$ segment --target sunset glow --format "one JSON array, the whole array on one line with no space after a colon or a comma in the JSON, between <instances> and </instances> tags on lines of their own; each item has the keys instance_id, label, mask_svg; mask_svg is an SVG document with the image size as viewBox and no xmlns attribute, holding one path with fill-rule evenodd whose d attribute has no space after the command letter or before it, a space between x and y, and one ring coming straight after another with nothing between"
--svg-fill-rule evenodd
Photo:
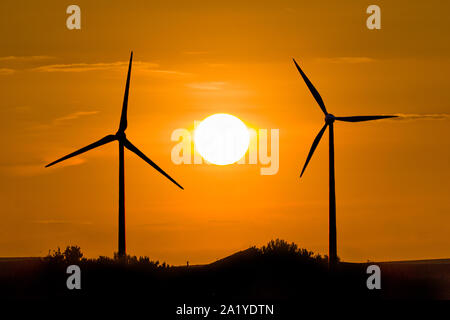
<instances>
[{"instance_id":1,"label":"sunset glow","mask_svg":"<svg viewBox=\"0 0 450 320\"><path fill-rule=\"evenodd\" d=\"M448 257L450 253L450 85L450 49L448 21L450 1L382 1L382 29L369 30L366 26L368 1L276 1L256 3L243 1L105 1L75 1L81 9L81 30L66 28L68 2L3 0L0 5L0 37L1 136L0 187L0 257L45 256L50 249L78 244L86 257L112 256L117 249L118 227L118 147L116 141L45 169L48 163L118 130L130 53L134 53L129 94L127 138L147 156L184 187L183 191L129 150L124 151L127 253L178 265L208 263L238 251L279 238L321 254L329 253L329 131L325 132L303 177L299 177L313 142L323 124L324 115L292 61L294 57L319 92L328 111L340 116L363 115L402 115L397 118L351 124L336 121L334 127L337 233L338 253L341 261L377 261ZM234 115L238 149L215 156L207 142L229 124L221 114ZM190 163L172 161L172 150L181 144L191 153L176 152L178 159L190 158ZM248 146L248 129L253 136ZM172 140L173 131L182 133ZM204 119L197 128L195 122Z\"/></svg>"}]
</instances>

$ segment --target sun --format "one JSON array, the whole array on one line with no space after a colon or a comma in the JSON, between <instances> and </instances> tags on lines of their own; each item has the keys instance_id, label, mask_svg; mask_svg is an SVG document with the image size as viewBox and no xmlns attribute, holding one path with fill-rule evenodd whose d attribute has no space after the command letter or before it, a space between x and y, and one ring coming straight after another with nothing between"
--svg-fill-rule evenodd
<instances>
[{"instance_id":1,"label":"sun","mask_svg":"<svg viewBox=\"0 0 450 320\"><path fill-rule=\"evenodd\" d=\"M245 124L238 118L232 115L223 113L219 113L210 116L204 119L196 128L194 134L194 141L197 152L208 162L218 165L226 165L234 163L241 159L245 154L249 146L250 136L249 132Z\"/></svg>"}]
</instances>

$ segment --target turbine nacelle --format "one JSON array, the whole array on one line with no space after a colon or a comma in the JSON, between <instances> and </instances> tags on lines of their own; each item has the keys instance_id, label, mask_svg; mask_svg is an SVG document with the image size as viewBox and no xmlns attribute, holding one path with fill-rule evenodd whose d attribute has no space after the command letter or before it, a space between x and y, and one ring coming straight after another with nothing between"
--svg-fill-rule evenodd
<instances>
[{"instance_id":1,"label":"turbine nacelle","mask_svg":"<svg viewBox=\"0 0 450 320\"><path fill-rule=\"evenodd\" d=\"M335 116L332 114L326 114L325 117L325 122L328 124L332 124L335 120Z\"/></svg>"}]
</instances>

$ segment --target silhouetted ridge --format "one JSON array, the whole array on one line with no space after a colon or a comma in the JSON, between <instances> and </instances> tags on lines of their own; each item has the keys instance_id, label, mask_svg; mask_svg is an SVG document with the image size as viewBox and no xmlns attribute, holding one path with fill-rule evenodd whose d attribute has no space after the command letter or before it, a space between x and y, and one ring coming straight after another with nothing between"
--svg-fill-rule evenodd
<instances>
[{"instance_id":1,"label":"silhouetted ridge","mask_svg":"<svg viewBox=\"0 0 450 320\"><path fill-rule=\"evenodd\" d=\"M328 259L283 240L276 239L259 248L253 247L241 251L207 265L187 266L173 266L145 257L128 256L102 257L95 259L86 259L78 246L68 246L65 250L57 249L44 258L28 260L20 259L0 259L0 299L77 299L91 301L102 299L109 301L127 300L155 305L196 302L209 303L224 303L234 301L278 302L313 301L352 299L350 300L396 298L449 298L448 289L450 282L449 263L381 263L383 277L382 284L383 290L368 290L366 284L367 277L366 268L368 264L348 263L338 263L336 271L330 272L327 266ZM66 268L72 264L78 265L82 271L82 290L68 290L66 286L67 275Z\"/></svg>"}]
</instances>

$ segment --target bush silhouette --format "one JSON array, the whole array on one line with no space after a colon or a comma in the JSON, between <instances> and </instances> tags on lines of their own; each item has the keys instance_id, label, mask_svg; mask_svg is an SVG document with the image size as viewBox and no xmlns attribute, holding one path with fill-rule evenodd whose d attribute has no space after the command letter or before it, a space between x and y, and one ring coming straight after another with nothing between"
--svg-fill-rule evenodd
<instances>
[{"instance_id":1,"label":"bush silhouette","mask_svg":"<svg viewBox=\"0 0 450 320\"><path fill-rule=\"evenodd\" d=\"M77 246L67 246L63 253L64 259L67 263L74 264L76 264L83 260L83 253L81 252L81 248Z\"/></svg>"},{"instance_id":2,"label":"bush silhouette","mask_svg":"<svg viewBox=\"0 0 450 320\"><path fill-rule=\"evenodd\" d=\"M314 252L308 250L303 248L299 248L296 243L288 243L286 240L277 239L269 241L267 245L263 246L259 249L256 249L261 255L269 257L278 258L288 258L297 259L305 261L314 262L324 263L328 261L328 257L326 255L323 257L319 254L314 254Z\"/></svg>"},{"instance_id":3,"label":"bush silhouette","mask_svg":"<svg viewBox=\"0 0 450 320\"><path fill-rule=\"evenodd\" d=\"M62 252L61 251L60 247L57 247L57 250L53 250L52 254L49 249L49 252L46 258L44 259L47 261L57 263L63 263L64 261L64 256Z\"/></svg>"},{"instance_id":4,"label":"bush silhouette","mask_svg":"<svg viewBox=\"0 0 450 320\"><path fill-rule=\"evenodd\" d=\"M59 247L51 253L49 252L48 256L44 258L44 260L55 263L59 263L78 264L82 262L87 260L83 257L83 253L81 252L81 248L77 246L67 246L63 252L62 253L60 248L61 247Z\"/></svg>"},{"instance_id":5,"label":"bush silhouette","mask_svg":"<svg viewBox=\"0 0 450 320\"><path fill-rule=\"evenodd\" d=\"M262 247L260 250L263 254L284 254L289 253L294 254L299 253L299 251L298 246L294 243L289 244L289 243L284 240L277 239L275 240L271 240L267 245Z\"/></svg>"}]
</instances>

